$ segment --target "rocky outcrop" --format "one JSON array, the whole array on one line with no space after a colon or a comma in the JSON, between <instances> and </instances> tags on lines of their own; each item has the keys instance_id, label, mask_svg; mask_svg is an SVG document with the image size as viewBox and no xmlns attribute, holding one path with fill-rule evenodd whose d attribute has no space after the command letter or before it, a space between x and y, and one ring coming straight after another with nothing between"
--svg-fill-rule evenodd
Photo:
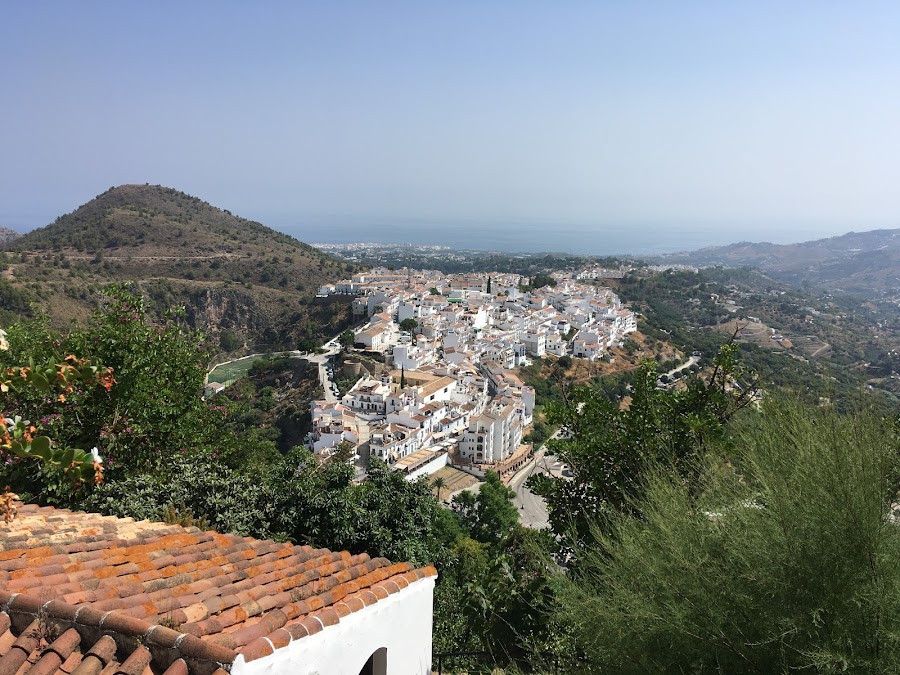
<instances>
[{"instance_id":1,"label":"rocky outcrop","mask_svg":"<svg viewBox=\"0 0 900 675\"><path fill-rule=\"evenodd\" d=\"M186 305L187 319L197 328L217 327L219 329L230 329L245 333L255 333L269 326L271 319L259 305L253 295L240 289L213 287L204 289L195 289L190 295L189 301Z\"/></svg>"}]
</instances>

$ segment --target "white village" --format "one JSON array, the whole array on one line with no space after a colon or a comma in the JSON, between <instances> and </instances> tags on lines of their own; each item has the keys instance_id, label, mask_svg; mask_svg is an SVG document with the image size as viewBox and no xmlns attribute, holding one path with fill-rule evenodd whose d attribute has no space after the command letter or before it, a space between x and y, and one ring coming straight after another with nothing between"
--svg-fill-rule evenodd
<instances>
[{"instance_id":1,"label":"white village","mask_svg":"<svg viewBox=\"0 0 900 675\"><path fill-rule=\"evenodd\" d=\"M326 399L311 402L313 429L308 438L308 447L325 460L339 451L354 459L378 457L411 479L436 472L448 464L480 478L489 469L507 477L527 462L533 448L522 440L532 423L536 392L524 384L514 370L546 355L598 360L636 329L635 318L610 289L590 283L599 273L588 268L575 274L557 273L538 279L498 273L446 275L436 271L378 268L320 288L319 296L353 296L352 311L364 324L354 332L354 347L360 352L382 358L388 369L376 378L351 359L344 360L344 370L360 376L342 397L331 382L325 382Z\"/></svg>"}]
</instances>

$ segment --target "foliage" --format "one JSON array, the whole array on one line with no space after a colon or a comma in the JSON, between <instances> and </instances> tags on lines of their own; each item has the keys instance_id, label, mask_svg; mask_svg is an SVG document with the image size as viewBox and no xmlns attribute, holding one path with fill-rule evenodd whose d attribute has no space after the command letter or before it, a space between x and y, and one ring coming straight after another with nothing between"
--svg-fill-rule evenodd
<instances>
[{"instance_id":1,"label":"foliage","mask_svg":"<svg viewBox=\"0 0 900 675\"><path fill-rule=\"evenodd\" d=\"M552 436L553 430L548 424L539 417L541 411L536 408L532 429L523 439L525 442L532 443L536 449Z\"/></svg>"},{"instance_id":2,"label":"foliage","mask_svg":"<svg viewBox=\"0 0 900 675\"><path fill-rule=\"evenodd\" d=\"M530 282L530 287L536 290L548 286L553 287L557 285L556 280L548 274L537 274L531 277Z\"/></svg>"},{"instance_id":3,"label":"foliage","mask_svg":"<svg viewBox=\"0 0 900 675\"><path fill-rule=\"evenodd\" d=\"M355 444L345 440L343 440L335 446L333 455L331 456L330 460L334 462L352 462L355 458L357 453Z\"/></svg>"},{"instance_id":4,"label":"foliage","mask_svg":"<svg viewBox=\"0 0 900 675\"><path fill-rule=\"evenodd\" d=\"M563 626L552 611L556 598L554 577L556 568L549 554L553 547L552 538L546 533L526 529L518 524L518 514L511 501L515 493L501 483L497 474L489 472L477 495L465 491L454 498L452 505L461 532L446 550L446 557L439 566L439 578L435 593L435 651L486 651L493 663L503 666L526 666L548 655L559 655L567 652L569 643Z\"/></svg>"},{"instance_id":5,"label":"foliage","mask_svg":"<svg viewBox=\"0 0 900 675\"><path fill-rule=\"evenodd\" d=\"M279 355L267 355L260 359L253 362L248 371L248 376L255 377L261 376L282 371L290 368L292 364L292 359L288 356L277 354Z\"/></svg>"},{"instance_id":6,"label":"foliage","mask_svg":"<svg viewBox=\"0 0 900 675\"><path fill-rule=\"evenodd\" d=\"M32 303L32 297L28 292L15 286L6 279L0 279L0 319L5 324L27 317L33 316Z\"/></svg>"},{"instance_id":7,"label":"foliage","mask_svg":"<svg viewBox=\"0 0 900 675\"><path fill-rule=\"evenodd\" d=\"M211 347L198 332L184 329L176 320L178 313L173 311L162 323L153 323L148 319L142 296L125 286L114 286L105 293L105 301L93 324L85 331L73 331L63 338L63 345L70 345L73 352L86 354L115 369L117 384L109 396L91 398L83 402L81 413L86 419L81 426L80 435L99 447L108 458L111 471L145 470L164 466L169 452L190 452L203 436L215 428L205 423L207 411L200 397L204 385L205 367L211 354Z\"/></svg>"},{"instance_id":8,"label":"foliage","mask_svg":"<svg viewBox=\"0 0 900 675\"><path fill-rule=\"evenodd\" d=\"M300 352L315 352L322 346L321 341L315 338L307 336L302 336L297 340L296 347Z\"/></svg>"},{"instance_id":9,"label":"foliage","mask_svg":"<svg viewBox=\"0 0 900 675\"><path fill-rule=\"evenodd\" d=\"M79 486L86 483L100 483L103 479L101 460L96 448L91 452L72 447L61 446L46 435L39 435L39 428L15 412L20 411L23 393L64 403L77 387L82 390L98 385L108 392L115 381L111 369L97 367L86 360L70 355L58 361L54 360L42 365L36 365L32 359L27 366L13 366L0 373L0 396L3 402L3 425L0 434L0 458L7 454L8 464L15 464L17 460L38 460L59 474L72 485ZM9 347L6 331L0 330L0 350L7 351Z\"/></svg>"},{"instance_id":10,"label":"foliage","mask_svg":"<svg viewBox=\"0 0 900 675\"><path fill-rule=\"evenodd\" d=\"M210 351L197 333L183 330L172 317L160 325L149 322L144 311L142 298L123 286L110 289L91 326L60 334L39 320L10 327L9 338L12 349L1 357L7 368L16 365L11 353L35 363L49 364L41 374L40 369L33 370L42 386L49 369L56 369L55 383L63 373L69 382L58 397L36 389L16 392L14 415L31 420L54 438L57 448L97 448L104 459L106 480L114 480L126 474L160 469L168 464L174 454L188 453L218 434L213 413L201 400L205 365ZM6 479L27 497L68 505L82 497L49 479L45 472L14 463L3 468ZM104 363L104 368L91 375L90 363ZM79 354L79 360L63 359L65 354ZM92 386L94 377L104 386Z\"/></svg>"},{"instance_id":11,"label":"foliage","mask_svg":"<svg viewBox=\"0 0 900 675\"><path fill-rule=\"evenodd\" d=\"M536 357L531 364L520 368L519 373L526 385L532 387L535 391L536 402L540 405L545 406L552 402L563 403L565 399L564 392L565 375L562 365L562 359L556 360L556 366L549 377L544 372L543 368L545 361Z\"/></svg>"},{"instance_id":12,"label":"foliage","mask_svg":"<svg viewBox=\"0 0 900 675\"><path fill-rule=\"evenodd\" d=\"M211 454L195 453L190 457L176 453L170 457L165 471L149 472L132 472L108 481L88 495L80 505L84 509L117 516L160 521L165 519L171 510L202 520L218 531L239 534L284 539L283 535L273 523L275 516L271 488L251 475L242 473L230 468Z\"/></svg>"},{"instance_id":13,"label":"foliage","mask_svg":"<svg viewBox=\"0 0 900 675\"><path fill-rule=\"evenodd\" d=\"M716 455L702 462L698 493L662 464L646 472L646 491L627 508L597 522L585 545L580 575L566 583L558 613L573 629L592 673L766 673L803 671L821 673L895 673L900 667L900 567L900 534L891 512L898 482L896 429L868 414L842 416L830 409L811 409L794 402L772 401L741 430L732 449L734 463L723 463Z\"/></svg>"},{"instance_id":14,"label":"foliage","mask_svg":"<svg viewBox=\"0 0 900 675\"><path fill-rule=\"evenodd\" d=\"M219 344L222 350L226 352L233 352L242 346L243 342L236 333L236 332L230 329L225 329L219 332Z\"/></svg>"},{"instance_id":15,"label":"foliage","mask_svg":"<svg viewBox=\"0 0 900 675\"><path fill-rule=\"evenodd\" d=\"M529 479L529 485L547 500L552 530L572 545L586 537L597 515L620 511L632 512L635 497L641 493L648 468L662 463L683 480L691 482L695 479L696 459L704 454L710 445L724 437L725 425L735 412L753 401L754 389L751 385L739 390L733 388L742 373L736 358L736 348L730 345L723 348L716 360L716 367L706 380L691 376L683 390L664 390L657 388L654 362L646 362L636 374L630 405L624 408L596 388L576 387L565 404L552 403L546 407L548 423L561 426L561 436L548 442L549 450L572 467L572 479L537 475Z\"/></svg>"},{"instance_id":16,"label":"foliage","mask_svg":"<svg viewBox=\"0 0 900 675\"><path fill-rule=\"evenodd\" d=\"M467 624L477 635L480 648L488 652L495 663L527 666L551 655L557 655L567 652L569 643L564 626L554 615L553 609L557 601L553 564L547 552L552 545L545 533L518 527L504 541L502 547L489 553L479 574L465 586L466 598L462 605Z\"/></svg>"},{"instance_id":17,"label":"foliage","mask_svg":"<svg viewBox=\"0 0 900 675\"><path fill-rule=\"evenodd\" d=\"M355 335L352 329L347 329L340 334L338 338L338 342L344 350L351 348L355 342Z\"/></svg>"},{"instance_id":18,"label":"foliage","mask_svg":"<svg viewBox=\"0 0 900 675\"><path fill-rule=\"evenodd\" d=\"M399 323L400 329L407 332L411 332L415 330L418 325L418 323L415 319L411 318L407 318Z\"/></svg>"},{"instance_id":19,"label":"foliage","mask_svg":"<svg viewBox=\"0 0 900 675\"><path fill-rule=\"evenodd\" d=\"M465 490L453 498L452 507L459 517L462 524L474 539L482 543L497 544L512 532L518 526L518 513L511 502L514 492L502 483L498 474L489 470L477 494Z\"/></svg>"}]
</instances>

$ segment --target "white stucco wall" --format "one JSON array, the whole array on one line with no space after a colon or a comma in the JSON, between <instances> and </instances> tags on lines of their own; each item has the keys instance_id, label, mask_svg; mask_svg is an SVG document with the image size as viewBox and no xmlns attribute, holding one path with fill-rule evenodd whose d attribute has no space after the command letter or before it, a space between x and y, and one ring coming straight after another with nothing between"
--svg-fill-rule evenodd
<instances>
[{"instance_id":1,"label":"white stucco wall","mask_svg":"<svg viewBox=\"0 0 900 675\"><path fill-rule=\"evenodd\" d=\"M411 584L405 589L343 618L336 625L327 627L317 634L302 638L276 650L272 655L248 663L239 655L232 666L231 675L358 675L370 656L381 648L387 648L387 675L430 675L432 651L432 622L434 577L426 577Z\"/></svg>"},{"instance_id":2,"label":"white stucco wall","mask_svg":"<svg viewBox=\"0 0 900 675\"><path fill-rule=\"evenodd\" d=\"M448 453L443 453L434 459L412 472L406 477L408 481L412 481L422 476L429 475L434 473L444 467L448 464Z\"/></svg>"}]
</instances>

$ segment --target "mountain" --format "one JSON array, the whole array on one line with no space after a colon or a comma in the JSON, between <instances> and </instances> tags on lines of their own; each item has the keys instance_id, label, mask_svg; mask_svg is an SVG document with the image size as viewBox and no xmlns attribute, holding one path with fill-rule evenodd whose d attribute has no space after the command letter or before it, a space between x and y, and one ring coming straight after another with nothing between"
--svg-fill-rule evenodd
<instances>
[{"instance_id":1,"label":"mountain","mask_svg":"<svg viewBox=\"0 0 900 675\"><path fill-rule=\"evenodd\" d=\"M732 267L749 266L758 268L770 276L797 285L806 284L874 299L890 299L900 294L900 228L857 233L853 232L840 236L788 245L743 242L726 246L705 248L697 251L671 254L657 258L658 261L703 266L722 265Z\"/></svg>"},{"instance_id":2,"label":"mountain","mask_svg":"<svg viewBox=\"0 0 900 675\"><path fill-rule=\"evenodd\" d=\"M152 185L123 185L109 190L56 221L3 244L7 266L4 283L18 293L32 293L35 306L59 323L84 318L96 304L96 289L112 282L130 281L138 283L160 310L176 305L186 305L188 320L195 326L215 333L225 328L234 332L246 343L288 344L299 335L310 336L320 328L325 335L338 325L334 309L312 304L318 286L346 275L354 269L285 234L243 218L174 189ZM0 288L0 309L14 310L5 303ZM15 295L16 308L21 306L21 297Z\"/></svg>"},{"instance_id":3,"label":"mountain","mask_svg":"<svg viewBox=\"0 0 900 675\"><path fill-rule=\"evenodd\" d=\"M19 232L13 230L5 227L0 227L0 245L1 245L14 239L21 236Z\"/></svg>"}]
</instances>

